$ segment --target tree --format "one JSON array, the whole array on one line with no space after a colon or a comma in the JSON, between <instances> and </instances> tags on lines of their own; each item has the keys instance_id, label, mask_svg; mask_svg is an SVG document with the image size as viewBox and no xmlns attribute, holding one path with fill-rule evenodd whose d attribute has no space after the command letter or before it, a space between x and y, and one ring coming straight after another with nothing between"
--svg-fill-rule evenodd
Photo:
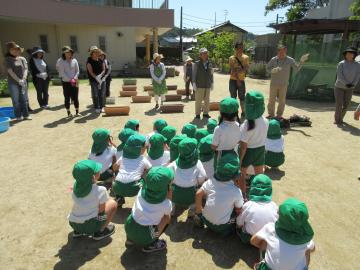
<instances>
[{"instance_id":1,"label":"tree","mask_svg":"<svg viewBox=\"0 0 360 270\"><path fill-rule=\"evenodd\" d=\"M282 8L288 8L286 15L288 21L298 20L304 18L308 11L309 10L318 7L324 6L328 4L329 0L269 0L267 5L265 7L265 15L266 15L271 11L273 11Z\"/></svg>"},{"instance_id":2,"label":"tree","mask_svg":"<svg viewBox=\"0 0 360 270\"><path fill-rule=\"evenodd\" d=\"M355 0L357 1L354 1L350 7L350 10L353 14L354 15L349 18L352 20L360 20L360 0Z\"/></svg>"}]
</instances>

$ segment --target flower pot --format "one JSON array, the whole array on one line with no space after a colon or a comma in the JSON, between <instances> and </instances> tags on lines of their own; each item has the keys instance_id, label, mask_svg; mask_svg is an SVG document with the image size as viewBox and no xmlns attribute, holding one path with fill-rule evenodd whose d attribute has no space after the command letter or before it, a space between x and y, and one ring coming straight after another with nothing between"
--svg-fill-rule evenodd
<instances>
[{"instance_id":1,"label":"flower pot","mask_svg":"<svg viewBox=\"0 0 360 270\"><path fill-rule=\"evenodd\" d=\"M184 105L182 104L167 104L165 105L161 105L160 108L161 112L164 113L183 113L184 109Z\"/></svg>"},{"instance_id":2,"label":"flower pot","mask_svg":"<svg viewBox=\"0 0 360 270\"><path fill-rule=\"evenodd\" d=\"M182 97L183 96L179 95L175 94L177 95L165 95L166 101L181 101Z\"/></svg>"},{"instance_id":3,"label":"flower pot","mask_svg":"<svg viewBox=\"0 0 360 270\"><path fill-rule=\"evenodd\" d=\"M177 95L186 95L186 90L184 89L180 89L176 91L177 93Z\"/></svg>"},{"instance_id":4,"label":"flower pot","mask_svg":"<svg viewBox=\"0 0 360 270\"><path fill-rule=\"evenodd\" d=\"M211 102L210 101L209 106L210 111L219 111L220 107L219 102Z\"/></svg>"},{"instance_id":5,"label":"flower pot","mask_svg":"<svg viewBox=\"0 0 360 270\"><path fill-rule=\"evenodd\" d=\"M123 85L136 85L137 84L137 80L135 79L123 79Z\"/></svg>"},{"instance_id":6,"label":"flower pot","mask_svg":"<svg viewBox=\"0 0 360 270\"><path fill-rule=\"evenodd\" d=\"M144 86L144 91L152 91L153 90L153 86L149 85L151 86Z\"/></svg>"},{"instance_id":7,"label":"flower pot","mask_svg":"<svg viewBox=\"0 0 360 270\"><path fill-rule=\"evenodd\" d=\"M130 107L128 106L119 106L113 105L111 106L105 106L105 108L104 109L107 116L114 116L129 115L130 109Z\"/></svg>"},{"instance_id":8,"label":"flower pot","mask_svg":"<svg viewBox=\"0 0 360 270\"><path fill-rule=\"evenodd\" d=\"M151 96L132 96L132 102L135 103L150 103L151 101Z\"/></svg>"},{"instance_id":9,"label":"flower pot","mask_svg":"<svg viewBox=\"0 0 360 270\"><path fill-rule=\"evenodd\" d=\"M122 88L123 91L136 91L137 89L137 87L132 85L123 85Z\"/></svg>"},{"instance_id":10,"label":"flower pot","mask_svg":"<svg viewBox=\"0 0 360 270\"><path fill-rule=\"evenodd\" d=\"M177 90L177 85L167 85L167 89L170 90Z\"/></svg>"},{"instance_id":11,"label":"flower pot","mask_svg":"<svg viewBox=\"0 0 360 270\"><path fill-rule=\"evenodd\" d=\"M137 95L137 91L120 91L120 97L130 97L135 96Z\"/></svg>"}]
</instances>

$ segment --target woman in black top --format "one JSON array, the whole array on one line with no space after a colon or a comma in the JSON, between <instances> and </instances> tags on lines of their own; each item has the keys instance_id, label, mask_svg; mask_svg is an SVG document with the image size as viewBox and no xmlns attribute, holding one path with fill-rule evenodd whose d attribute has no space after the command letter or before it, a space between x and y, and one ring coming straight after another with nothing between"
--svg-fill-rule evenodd
<instances>
[{"instance_id":1,"label":"woman in black top","mask_svg":"<svg viewBox=\"0 0 360 270\"><path fill-rule=\"evenodd\" d=\"M89 50L90 56L87 60L87 71L90 84L91 88L93 103L95 109L97 113L101 113L105 104L106 85L103 77L105 73L105 65L103 61L99 57L102 52L100 49L95 46L91 46Z\"/></svg>"},{"instance_id":2,"label":"woman in black top","mask_svg":"<svg viewBox=\"0 0 360 270\"><path fill-rule=\"evenodd\" d=\"M43 58L45 52L39 47L34 47L32 51L32 56L29 62L29 66L32 76L32 80L34 85L37 92L37 98L40 108L48 108L48 96L49 98L48 91L50 78L49 77L49 68L47 64Z\"/></svg>"},{"instance_id":3,"label":"woman in black top","mask_svg":"<svg viewBox=\"0 0 360 270\"><path fill-rule=\"evenodd\" d=\"M109 60L108 61L107 56L105 52L102 52L99 58L104 62L105 66L105 73L102 79L105 80L106 90L106 97L109 97L110 95L110 84L112 79L111 76L111 64Z\"/></svg>"}]
</instances>

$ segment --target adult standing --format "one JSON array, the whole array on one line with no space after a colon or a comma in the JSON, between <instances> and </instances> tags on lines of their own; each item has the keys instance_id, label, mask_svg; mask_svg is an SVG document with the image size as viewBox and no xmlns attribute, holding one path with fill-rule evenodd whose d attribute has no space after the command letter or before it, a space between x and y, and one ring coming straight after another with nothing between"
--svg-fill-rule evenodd
<instances>
[{"instance_id":1,"label":"adult standing","mask_svg":"<svg viewBox=\"0 0 360 270\"><path fill-rule=\"evenodd\" d=\"M11 97L14 109L15 116L17 120L31 120L28 109L28 98L27 94L28 90L27 78L28 72L28 65L26 59L20 55L25 50L13 41L6 43L7 48L7 52L5 56L5 64L7 72L8 84L9 90Z\"/></svg>"},{"instance_id":2,"label":"adult standing","mask_svg":"<svg viewBox=\"0 0 360 270\"><path fill-rule=\"evenodd\" d=\"M192 64L193 59L189 56L188 56L185 62L183 69L184 74L184 78L186 93L186 98L188 101L190 94L190 83L192 86L192 70L193 62Z\"/></svg>"},{"instance_id":3,"label":"adult standing","mask_svg":"<svg viewBox=\"0 0 360 270\"><path fill-rule=\"evenodd\" d=\"M76 113L76 117L79 113L79 101L78 97L79 93L78 83L79 69L78 61L74 57L74 52L70 47L66 46L62 48L62 54L61 58L57 62L57 69L62 82L64 99L65 107L66 108L68 117L72 116L70 109L70 101L73 100Z\"/></svg>"},{"instance_id":4,"label":"adult standing","mask_svg":"<svg viewBox=\"0 0 360 270\"><path fill-rule=\"evenodd\" d=\"M107 58L107 56L105 52L102 52L100 56L100 59L104 62L105 66L105 73L102 79L103 80L105 81L106 97L110 97L110 86L112 78L111 76L111 72L112 70L110 61Z\"/></svg>"},{"instance_id":5,"label":"adult standing","mask_svg":"<svg viewBox=\"0 0 360 270\"><path fill-rule=\"evenodd\" d=\"M270 92L269 100L268 105L268 118L273 118L275 115L275 107L276 97L278 100L278 105L276 114L276 118L281 119L283 115L285 108L287 89L288 87L291 68L293 68L297 71L301 70L301 66L308 58L308 54L303 55L300 60L300 64L296 63L294 59L288 56L287 55L287 48L283 45L279 45L278 48L277 55L271 59L267 65L267 72L271 73Z\"/></svg>"},{"instance_id":6,"label":"adult standing","mask_svg":"<svg viewBox=\"0 0 360 270\"><path fill-rule=\"evenodd\" d=\"M337 69L337 78L335 84L334 92L335 96L335 101L336 105L334 118L335 118L334 124L339 125L343 123L343 120L351 101L353 91L360 80L360 63L355 60L357 53L356 49L351 47L346 49L343 53L344 59L338 64Z\"/></svg>"},{"instance_id":7,"label":"adult standing","mask_svg":"<svg viewBox=\"0 0 360 270\"><path fill-rule=\"evenodd\" d=\"M205 48L201 48L199 51L199 60L194 63L193 68L192 78L193 84L193 88L195 92L195 109L196 119L200 119L200 114L203 100L204 101L203 112L203 118L210 118L209 111L210 91L213 90L214 83L213 76L213 67L208 58L208 50Z\"/></svg>"},{"instance_id":8,"label":"adult standing","mask_svg":"<svg viewBox=\"0 0 360 270\"><path fill-rule=\"evenodd\" d=\"M237 42L234 47L235 51L234 55L229 58L230 74L229 86L230 96L233 98L239 98L240 102L241 112L241 117L245 116L244 103L245 98L246 90L245 80L246 74L249 68L249 58L244 52L244 46L242 42Z\"/></svg>"},{"instance_id":9,"label":"adult standing","mask_svg":"<svg viewBox=\"0 0 360 270\"><path fill-rule=\"evenodd\" d=\"M161 59L163 59L163 55L162 54L154 53L153 56L153 63L151 63L150 68L150 73L152 78L152 82L155 101L156 102L155 109L159 109L159 97L161 97L161 106L165 100L165 95L167 92L166 79L165 81L166 73L166 69L164 63L161 62Z\"/></svg>"},{"instance_id":10,"label":"adult standing","mask_svg":"<svg viewBox=\"0 0 360 270\"><path fill-rule=\"evenodd\" d=\"M39 47L34 47L32 51L32 55L29 62L29 66L32 76L32 80L36 90L37 94L37 98L40 108L49 108L48 103L49 95L48 93L50 77L49 76L49 67L45 61L44 56L45 52Z\"/></svg>"},{"instance_id":11,"label":"adult standing","mask_svg":"<svg viewBox=\"0 0 360 270\"><path fill-rule=\"evenodd\" d=\"M90 55L87 60L87 71L90 84L93 102L94 107L97 113L103 112L103 108L105 104L106 87L105 80L102 79L105 73L105 65L103 61L99 57L102 53L100 49L96 46L91 46L89 50Z\"/></svg>"}]
</instances>

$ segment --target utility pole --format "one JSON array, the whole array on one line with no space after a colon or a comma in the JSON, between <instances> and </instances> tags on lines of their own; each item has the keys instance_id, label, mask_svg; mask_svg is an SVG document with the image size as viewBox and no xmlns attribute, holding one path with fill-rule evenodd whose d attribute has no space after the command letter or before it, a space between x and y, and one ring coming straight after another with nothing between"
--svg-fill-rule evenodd
<instances>
[{"instance_id":1,"label":"utility pole","mask_svg":"<svg viewBox=\"0 0 360 270\"><path fill-rule=\"evenodd\" d=\"M278 25L279 18L279 14L277 14L276 19L276 25ZM277 28L275 31L276 35L278 31L277 32Z\"/></svg>"},{"instance_id":2,"label":"utility pole","mask_svg":"<svg viewBox=\"0 0 360 270\"><path fill-rule=\"evenodd\" d=\"M180 60L182 63L183 59L182 59L183 57L183 39L182 41L183 37L183 8L181 5L180 25L180 45L179 43L180 51Z\"/></svg>"},{"instance_id":3,"label":"utility pole","mask_svg":"<svg viewBox=\"0 0 360 270\"><path fill-rule=\"evenodd\" d=\"M215 21L214 26L216 26L217 22L216 13L215 11Z\"/></svg>"}]
</instances>

